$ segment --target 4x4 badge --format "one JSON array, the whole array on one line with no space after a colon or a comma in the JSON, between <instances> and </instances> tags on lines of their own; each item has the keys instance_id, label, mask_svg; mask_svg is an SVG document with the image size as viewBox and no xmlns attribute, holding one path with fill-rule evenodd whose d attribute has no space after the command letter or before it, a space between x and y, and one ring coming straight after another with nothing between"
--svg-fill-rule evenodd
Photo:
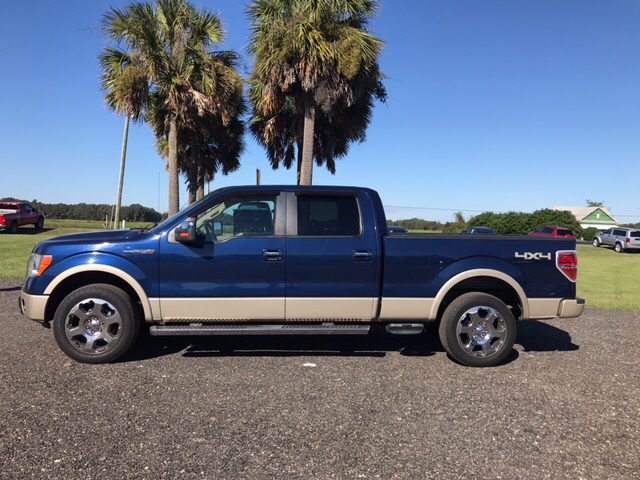
<instances>
[{"instance_id":1,"label":"4x4 badge","mask_svg":"<svg viewBox=\"0 0 640 480\"><path fill-rule=\"evenodd\" d=\"M522 258L526 260L540 260L544 259L551 260L551 253L544 254L540 252L533 253L531 252L525 252L521 254L517 252L515 254L516 259L517 258Z\"/></svg>"}]
</instances>

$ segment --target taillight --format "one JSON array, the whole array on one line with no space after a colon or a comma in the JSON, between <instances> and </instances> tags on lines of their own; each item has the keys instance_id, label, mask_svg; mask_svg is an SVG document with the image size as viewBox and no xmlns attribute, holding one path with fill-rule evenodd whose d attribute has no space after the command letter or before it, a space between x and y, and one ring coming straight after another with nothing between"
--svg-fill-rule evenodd
<instances>
[{"instance_id":1,"label":"taillight","mask_svg":"<svg viewBox=\"0 0 640 480\"><path fill-rule=\"evenodd\" d=\"M577 253L576 251L557 251L556 254L556 266L567 278L573 282L575 282L577 278L577 268L578 264Z\"/></svg>"},{"instance_id":2,"label":"taillight","mask_svg":"<svg viewBox=\"0 0 640 480\"><path fill-rule=\"evenodd\" d=\"M626 239L626 243L628 243L628 245L631 241L630 237L627 237Z\"/></svg>"}]
</instances>

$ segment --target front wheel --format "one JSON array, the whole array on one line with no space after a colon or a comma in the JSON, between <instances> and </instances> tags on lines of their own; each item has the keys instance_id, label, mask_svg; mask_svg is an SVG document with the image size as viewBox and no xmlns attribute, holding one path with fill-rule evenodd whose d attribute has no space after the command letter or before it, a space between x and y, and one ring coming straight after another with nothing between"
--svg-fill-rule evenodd
<instances>
[{"instance_id":1,"label":"front wheel","mask_svg":"<svg viewBox=\"0 0 640 480\"><path fill-rule=\"evenodd\" d=\"M600 247L600 241L596 238L594 238L592 243L594 247Z\"/></svg>"},{"instance_id":2,"label":"front wheel","mask_svg":"<svg viewBox=\"0 0 640 480\"><path fill-rule=\"evenodd\" d=\"M616 243L614 249L616 253L621 253L623 252L623 248L621 244L620 243Z\"/></svg>"},{"instance_id":3,"label":"front wheel","mask_svg":"<svg viewBox=\"0 0 640 480\"><path fill-rule=\"evenodd\" d=\"M130 297L122 289L106 284L92 284L75 290L62 300L55 313L53 325L54 336L58 345L65 354L81 363L106 363L116 360L130 349L138 336L139 326Z\"/></svg>"},{"instance_id":4,"label":"front wheel","mask_svg":"<svg viewBox=\"0 0 640 480\"><path fill-rule=\"evenodd\" d=\"M456 360L464 365L474 367L485 367L497 365L511 352L516 336L516 323L512 313L506 305L496 297L482 293L466 293L454 300L446 309L440 321L439 332L440 339L445 350Z\"/></svg>"}]
</instances>

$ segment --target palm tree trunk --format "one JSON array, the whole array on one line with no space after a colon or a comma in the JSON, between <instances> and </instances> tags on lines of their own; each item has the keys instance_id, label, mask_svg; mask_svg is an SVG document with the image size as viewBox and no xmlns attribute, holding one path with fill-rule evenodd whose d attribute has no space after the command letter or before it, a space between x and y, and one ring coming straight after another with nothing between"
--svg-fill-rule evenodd
<instances>
[{"instance_id":1,"label":"palm tree trunk","mask_svg":"<svg viewBox=\"0 0 640 480\"><path fill-rule=\"evenodd\" d=\"M297 143L297 184L300 185L300 180L302 161L302 139L298 136Z\"/></svg>"},{"instance_id":2,"label":"palm tree trunk","mask_svg":"<svg viewBox=\"0 0 640 480\"><path fill-rule=\"evenodd\" d=\"M199 152L199 146L196 141L193 141L191 147L191 155L188 174L189 200L189 204L195 203L198 189L199 189L199 180L198 175L200 155Z\"/></svg>"},{"instance_id":3,"label":"palm tree trunk","mask_svg":"<svg viewBox=\"0 0 640 480\"><path fill-rule=\"evenodd\" d=\"M177 120L175 114L170 114L169 123L168 141L169 171L169 200L168 213L169 217L175 214L179 211L179 181L177 142Z\"/></svg>"},{"instance_id":4,"label":"palm tree trunk","mask_svg":"<svg viewBox=\"0 0 640 480\"><path fill-rule=\"evenodd\" d=\"M302 162L300 172L300 185L312 185L313 156L315 117L315 106L312 94L307 91L305 98L305 111L303 133L303 145Z\"/></svg>"},{"instance_id":5,"label":"palm tree trunk","mask_svg":"<svg viewBox=\"0 0 640 480\"><path fill-rule=\"evenodd\" d=\"M197 187L198 181L197 170L197 166L192 160L190 163L188 173L188 179L189 205L193 204L196 200Z\"/></svg>"},{"instance_id":6,"label":"palm tree trunk","mask_svg":"<svg viewBox=\"0 0 640 480\"><path fill-rule=\"evenodd\" d=\"M200 166L198 171L197 188L197 199L200 200L204 197L205 175L206 177L204 167Z\"/></svg>"},{"instance_id":7,"label":"palm tree trunk","mask_svg":"<svg viewBox=\"0 0 640 480\"><path fill-rule=\"evenodd\" d=\"M125 123L121 156L121 161L120 170L118 191L115 212L115 222L116 228L118 228L120 217L120 212L121 206L123 185L125 168L126 156L128 137L128 132L130 120L130 116L127 115Z\"/></svg>"}]
</instances>

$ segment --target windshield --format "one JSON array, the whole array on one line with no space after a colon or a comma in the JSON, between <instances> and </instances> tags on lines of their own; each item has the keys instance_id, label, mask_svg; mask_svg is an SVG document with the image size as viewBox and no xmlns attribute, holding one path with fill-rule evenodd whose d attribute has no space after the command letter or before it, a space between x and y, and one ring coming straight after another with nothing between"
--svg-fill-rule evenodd
<instances>
[{"instance_id":1,"label":"windshield","mask_svg":"<svg viewBox=\"0 0 640 480\"><path fill-rule=\"evenodd\" d=\"M177 218L184 215L188 211L193 209L195 210L211 196L217 193L217 190L206 195L200 200L190 205L188 205L174 215L168 218L150 230L150 233L154 234L158 234L162 232L165 228L177 220Z\"/></svg>"}]
</instances>

